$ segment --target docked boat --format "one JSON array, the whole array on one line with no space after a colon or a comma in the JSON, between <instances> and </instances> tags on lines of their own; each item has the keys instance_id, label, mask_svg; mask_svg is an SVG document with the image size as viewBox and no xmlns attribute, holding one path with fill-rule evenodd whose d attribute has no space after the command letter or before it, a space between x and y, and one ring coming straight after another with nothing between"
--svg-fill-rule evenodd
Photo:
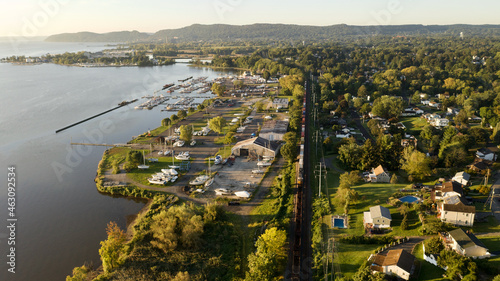
<instances>
[{"instance_id":1,"label":"docked boat","mask_svg":"<svg viewBox=\"0 0 500 281\"><path fill-rule=\"evenodd\" d=\"M210 186L214 183L214 178L213 177L211 178L205 182L205 187L209 187Z\"/></svg>"},{"instance_id":2,"label":"docked boat","mask_svg":"<svg viewBox=\"0 0 500 281\"><path fill-rule=\"evenodd\" d=\"M222 163L222 156L218 155L215 157L214 164L215 164L217 165Z\"/></svg>"},{"instance_id":3,"label":"docked boat","mask_svg":"<svg viewBox=\"0 0 500 281\"><path fill-rule=\"evenodd\" d=\"M190 146L192 146L196 145L196 141L194 140L192 140L190 144Z\"/></svg>"},{"instance_id":4,"label":"docked boat","mask_svg":"<svg viewBox=\"0 0 500 281\"><path fill-rule=\"evenodd\" d=\"M190 156L189 158L189 155L180 154L174 157L178 160L189 160Z\"/></svg>"},{"instance_id":5,"label":"docked boat","mask_svg":"<svg viewBox=\"0 0 500 281\"><path fill-rule=\"evenodd\" d=\"M265 172L259 169L255 169L251 171L253 172L251 173L256 174L262 174Z\"/></svg>"},{"instance_id":6,"label":"docked boat","mask_svg":"<svg viewBox=\"0 0 500 281\"><path fill-rule=\"evenodd\" d=\"M206 175L201 175L199 176L193 180L188 183L191 185L201 185L205 183L210 178Z\"/></svg>"},{"instance_id":7,"label":"docked boat","mask_svg":"<svg viewBox=\"0 0 500 281\"><path fill-rule=\"evenodd\" d=\"M148 178L148 182L152 184L166 185L167 181L159 179Z\"/></svg>"},{"instance_id":8,"label":"docked boat","mask_svg":"<svg viewBox=\"0 0 500 281\"><path fill-rule=\"evenodd\" d=\"M273 165L271 164L273 163L266 161L259 161L257 164L257 166L261 167L265 167Z\"/></svg>"},{"instance_id":9,"label":"docked boat","mask_svg":"<svg viewBox=\"0 0 500 281\"><path fill-rule=\"evenodd\" d=\"M161 150L158 152L158 156L159 154L160 156L163 155L164 152Z\"/></svg>"},{"instance_id":10,"label":"docked boat","mask_svg":"<svg viewBox=\"0 0 500 281\"><path fill-rule=\"evenodd\" d=\"M184 146L185 142L181 140L176 141L173 145L175 147L180 147Z\"/></svg>"},{"instance_id":11,"label":"docked boat","mask_svg":"<svg viewBox=\"0 0 500 281\"><path fill-rule=\"evenodd\" d=\"M177 176L178 174L178 173L175 169L171 168L169 169L161 169L161 172L165 174L170 175Z\"/></svg>"},{"instance_id":12,"label":"docked boat","mask_svg":"<svg viewBox=\"0 0 500 281\"><path fill-rule=\"evenodd\" d=\"M165 157L166 156L167 156L171 154L173 152L171 150L167 150L163 153Z\"/></svg>"}]
</instances>

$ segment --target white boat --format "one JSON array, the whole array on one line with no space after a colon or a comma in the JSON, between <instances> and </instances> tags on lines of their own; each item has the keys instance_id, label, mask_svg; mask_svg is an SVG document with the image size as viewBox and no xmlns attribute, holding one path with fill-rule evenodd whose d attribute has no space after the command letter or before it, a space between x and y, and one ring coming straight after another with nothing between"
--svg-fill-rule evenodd
<instances>
[{"instance_id":1,"label":"white boat","mask_svg":"<svg viewBox=\"0 0 500 281\"><path fill-rule=\"evenodd\" d=\"M237 128L236 132L238 133L242 133L246 128L246 126L242 126L242 127Z\"/></svg>"},{"instance_id":2,"label":"white boat","mask_svg":"<svg viewBox=\"0 0 500 281\"><path fill-rule=\"evenodd\" d=\"M244 198L248 198L252 195L247 191L239 191L234 193L237 197Z\"/></svg>"},{"instance_id":3,"label":"white boat","mask_svg":"<svg viewBox=\"0 0 500 281\"><path fill-rule=\"evenodd\" d=\"M190 157L188 155L180 154L174 157L178 160L189 160Z\"/></svg>"},{"instance_id":4,"label":"white boat","mask_svg":"<svg viewBox=\"0 0 500 281\"><path fill-rule=\"evenodd\" d=\"M191 185L201 185L205 183L209 178L207 175L201 175L199 176L193 180L188 183Z\"/></svg>"},{"instance_id":5,"label":"white boat","mask_svg":"<svg viewBox=\"0 0 500 281\"><path fill-rule=\"evenodd\" d=\"M150 162L156 162L154 163L158 162L158 158L148 158L147 160Z\"/></svg>"},{"instance_id":6,"label":"white boat","mask_svg":"<svg viewBox=\"0 0 500 281\"><path fill-rule=\"evenodd\" d=\"M163 153L165 155L163 156L167 156L170 155L171 151L172 150L167 150Z\"/></svg>"},{"instance_id":7,"label":"white boat","mask_svg":"<svg viewBox=\"0 0 500 281\"><path fill-rule=\"evenodd\" d=\"M222 156L218 155L215 157L214 164L215 164L217 165L222 163Z\"/></svg>"},{"instance_id":8,"label":"white boat","mask_svg":"<svg viewBox=\"0 0 500 281\"><path fill-rule=\"evenodd\" d=\"M158 153L158 155L161 155L159 156L163 155L163 151L161 149Z\"/></svg>"},{"instance_id":9,"label":"white boat","mask_svg":"<svg viewBox=\"0 0 500 281\"><path fill-rule=\"evenodd\" d=\"M169 165L169 168L174 169L178 169L181 167L177 165Z\"/></svg>"},{"instance_id":10,"label":"white boat","mask_svg":"<svg viewBox=\"0 0 500 281\"><path fill-rule=\"evenodd\" d=\"M207 187L211 186L214 182L214 178L211 178L205 182L205 187Z\"/></svg>"},{"instance_id":11,"label":"white boat","mask_svg":"<svg viewBox=\"0 0 500 281\"><path fill-rule=\"evenodd\" d=\"M185 142L181 140L176 141L173 145L175 147L180 147L184 146Z\"/></svg>"},{"instance_id":12,"label":"white boat","mask_svg":"<svg viewBox=\"0 0 500 281\"><path fill-rule=\"evenodd\" d=\"M193 139L190 144L192 146L194 146L196 143L195 139L194 141Z\"/></svg>"},{"instance_id":13,"label":"white boat","mask_svg":"<svg viewBox=\"0 0 500 281\"><path fill-rule=\"evenodd\" d=\"M251 173L256 174L262 174L265 172L259 169L255 169L251 171L253 172Z\"/></svg>"},{"instance_id":14,"label":"white boat","mask_svg":"<svg viewBox=\"0 0 500 281\"><path fill-rule=\"evenodd\" d=\"M174 175L174 176L178 175L178 173L175 169L169 168L171 169L161 169L161 172L168 175Z\"/></svg>"},{"instance_id":15,"label":"white boat","mask_svg":"<svg viewBox=\"0 0 500 281\"><path fill-rule=\"evenodd\" d=\"M265 116L264 119L267 120L271 120L274 118L270 116Z\"/></svg>"},{"instance_id":16,"label":"white boat","mask_svg":"<svg viewBox=\"0 0 500 281\"><path fill-rule=\"evenodd\" d=\"M220 196L223 195L230 195L230 191L228 189L222 188L217 188L219 189L215 189L216 195Z\"/></svg>"},{"instance_id":17,"label":"white boat","mask_svg":"<svg viewBox=\"0 0 500 281\"><path fill-rule=\"evenodd\" d=\"M189 151L186 151L182 153L182 155L189 156L190 155Z\"/></svg>"},{"instance_id":18,"label":"white boat","mask_svg":"<svg viewBox=\"0 0 500 281\"><path fill-rule=\"evenodd\" d=\"M153 184L166 185L167 182L164 180L156 179L152 178L148 178L149 183Z\"/></svg>"},{"instance_id":19,"label":"white boat","mask_svg":"<svg viewBox=\"0 0 500 281\"><path fill-rule=\"evenodd\" d=\"M259 161L257 164L258 167L266 167L272 165L272 163L267 161Z\"/></svg>"},{"instance_id":20,"label":"white boat","mask_svg":"<svg viewBox=\"0 0 500 281\"><path fill-rule=\"evenodd\" d=\"M170 179L170 180L172 183L176 181L178 178L178 176L175 176Z\"/></svg>"}]
</instances>

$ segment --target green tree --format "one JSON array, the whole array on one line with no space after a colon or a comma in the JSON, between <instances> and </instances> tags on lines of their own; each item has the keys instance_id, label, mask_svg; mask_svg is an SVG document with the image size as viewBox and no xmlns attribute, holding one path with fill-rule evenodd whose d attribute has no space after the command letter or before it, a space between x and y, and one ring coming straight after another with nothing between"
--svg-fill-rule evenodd
<instances>
[{"instance_id":1,"label":"green tree","mask_svg":"<svg viewBox=\"0 0 500 281\"><path fill-rule=\"evenodd\" d=\"M356 143L354 139L350 139L349 143L339 146L339 154L338 158L345 167L349 169L358 169L359 166L361 162L362 154L363 156L363 151L362 147L357 144Z\"/></svg>"},{"instance_id":2,"label":"green tree","mask_svg":"<svg viewBox=\"0 0 500 281\"><path fill-rule=\"evenodd\" d=\"M174 115L170 116L171 123L175 123L175 120L176 122L179 118L176 114L172 114Z\"/></svg>"},{"instance_id":3,"label":"green tree","mask_svg":"<svg viewBox=\"0 0 500 281\"><path fill-rule=\"evenodd\" d=\"M400 226L401 230L407 230L408 228L408 221L407 214L405 214L402 221Z\"/></svg>"},{"instance_id":4,"label":"green tree","mask_svg":"<svg viewBox=\"0 0 500 281\"><path fill-rule=\"evenodd\" d=\"M467 111L463 110L464 109L460 110L458 114L456 115L454 119L455 123L459 124L461 126L467 125L468 121Z\"/></svg>"},{"instance_id":5,"label":"green tree","mask_svg":"<svg viewBox=\"0 0 500 281\"><path fill-rule=\"evenodd\" d=\"M188 143L191 142L193 134L192 127L187 125L183 125L179 127L180 131L180 139Z\"/></svg>"},{"instance_id":6,"label":"green tree","mask_svg":"<svg viewBox=\"0 0 500 281\"><path fill-rule=\"evenodd\" d=\"M271 280L280 275L284 267L284 264L286 260L286 251L285 247L287 240L286 232L283 230L279 230L275 227L267 228L265 232L259 237L256 243L256 251L248 256L248 263L249 271L247 271L245 280Z\"/></svg>"},{"instance_id":7,"label":"green tree","mask_svg":"<svg viewBox=\"0 0 500 281\"><path fill-rule=\"evenodd\" d=\"M223 132L223 130L226 125L227 121L221 116L217 116L209 120L209 128L214 131L218 133L218 134L222 134Z\"/></svg>"},{"instance_id":8,"label":"green tree","mask_svg":"<svg viewBox=\"0 0 500 281\"><path fill-rule=\"evenodd\" d=\"M237 142L237 140L235 136L233 135L236 133L232 132L229 132L229 133L225 135L223 143L226 144L231 144Z\"/></svg>"},{"instance_id":9,"label":"green tree","mask_svg":"<svg viewBox=\"0 0 500 281\"><path fill-rule=\"evenodd\" d=\"M257 111L258 112L263 112L264 108L264 103L262 101L258 101L255 103L255 107Z\"/></svg>"},{"instance_id":10,"label":"green tree","mask_svg":"<svg viewBox=\"0 0 500 281\"><path fill-rule=\"evenodd\" d=\"M181 110L178 111L177 116L181 119L185 119L183 118L187 117L187 113L186 111L181 109Z\"/></svg>"},{"instance_id":11,"label":"green tree","mask_svg":"<svg viewBox=\"0 0 500 281\"><path fill-rule=\"evenodd\" d=\"M213 83L212 88L211 86L211 91L218 96L221 97L224 93L226 89L226 86L219 83Z\"/></svg>"},{"instance_id":12,"label":"green tree","mask_svg":"<svg viewBox=\"0 0 500 281\"><path fill-rule=\"evenodd\" d=\"M86 266L85 265L80 267L75 267L72 272L72 276L68 276L66 277L66 281L84 281L88 280L88 273L90 273L91 269Z\"/></svg>"},{"instance_id":13,"label":"green tree","mask_svg":"<svg viewBox=\"0 0 500 281\"><path fill-rule=\"evenodd\" d=\"M161 123L161 125L165 127L170 125L171 123L171 119L169 118L164 118Z\"/></svg>"},{"instance_id":14,"label":"green tree","mask_svg":"<svg viewBox=\"0 0 500 281\"><path fill-rule=\"evenodd\" d=\"M398 178L396 174L394 173L391 178L390 181L391 184L397 184L398 182Z\"/></svg>"},{"instance_id":15,"label":"green tree","mask_svg":"<svg viewBox=\"0 0 500 281\"><path fill-rule=\"evenodd\" d=\"M366 86L364 85L363 85L359 87L357 93L357 97L360 98L364 99L365 98L368 96L368 90Z\"/></svg>"},{"instance_id":16,"label":"green tree","mask_svg":"<svg viewBox=\"0 0 500 281\"><path fill-rule=\"evenodd\" d=\"M269 71L265 70L264 70L262 74L262 77L264 80L265 78L266 84L269 79L271 75Z\"/></svg>"},{"instance_id":17,"label":"green tree","mask_svg":"<svg viewBox=\"0 0 500 281\"><path fill-rule=\"evenodd\" d=\"M362 163L360 169L365 170L376 167L380 161L380 159L377 147L373 145L371 139L367 139L364 144L362 148L362 157L360 161Z\"/></svg>"},{"instance_id":18,"label":"green tree","mask_svg":"<svg viewBox=\"0 0 500 281\"><path fill-rule=\"evenodd\" d=\"M103 269L107 274L124 262L121 255L124 248L124 244L126 240L126 236L125 232L121 230L115 222L110 222L107 227L107 239L101 242L101 248L99 249L99 253L101 258Z\"/></svg>"},{"instance_id":19,"label":"green tree","mask_svg":"<svg viewBox=\"0 0 500 281\"><path fill-rule=\"evenodd\" d=\"M377 116L382 117L387 119L396 118L400 115L403 110L403 101L397 97L389 96L382 96L374 101L372 112Z\"/></svg>"},{"instance_id":20,"label":"green tree","mask_svg":"<svg viewBox=\"0 0 500 281\"><path fill-rule=\"evenodd\" d=\"M412 181L415 179L420 181L431 174L430 163L430 159L426 157L424 153L417 151L410 147L404 148L403 156L401 160L401 168L407 172L409 176L409 180Z\"/></svg>"},{"instance_id":21,"label":"green tree","mask_svg":"<svg viewBox=\"0 0 500 281\"><path fill-rule=\"evenodd\" d=\"M443 249L444 251L444 247L443 243L439 237L434 237L430 239L424 241L425 249L425 253L427 254L431 254L438 255Z\"/></svg>"}]
</instances>

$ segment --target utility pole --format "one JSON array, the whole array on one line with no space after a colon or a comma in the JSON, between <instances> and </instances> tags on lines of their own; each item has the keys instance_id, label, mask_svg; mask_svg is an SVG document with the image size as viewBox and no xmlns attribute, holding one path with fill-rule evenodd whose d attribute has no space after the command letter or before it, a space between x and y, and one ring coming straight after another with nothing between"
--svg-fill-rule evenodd
<instances>
[{"instance_id":1,"label":"utility pole","mask_svg":"<svg viewBox=\"0 0 500 281\"><path fill-rule=\"evenodd\" d=\"M319 164L319 170L316 168L315 173L316 175L319 171L319 181L318 192L318 197L321 198L321 190L322 178L324 175L322 170L327 167L325 167L321 161ZM326 170L325 169L324 174L326 174ZM318 177L318 175L315 176Z\"/></svg>"}]
</instances>

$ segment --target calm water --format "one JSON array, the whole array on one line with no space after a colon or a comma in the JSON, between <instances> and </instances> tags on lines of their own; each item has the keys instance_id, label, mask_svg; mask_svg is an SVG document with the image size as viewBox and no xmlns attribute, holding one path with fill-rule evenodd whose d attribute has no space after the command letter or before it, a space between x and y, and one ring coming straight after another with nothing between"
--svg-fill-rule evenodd
<instances>
[{"instance_id":1,"label":"calm water","mask_svg":"<svg viewBox=\"0 0 500 281\"><path fill-rule=\"evenodd\" d=\"M168 112L161 112L159 107L152 110L133 110L136 103L112 112L57 134L55 130L113 107L119 102L151 94L166 84L191 76L204 76L215 77L220 74L207 69L189 67L184 64L160 67L84 68L70 67L47 64L24 66L1 63L0 69L0 157L2 168L0 175L0 226L0 280L63 280L75 266L92 263L97 267L100 263L98 254L99 242L106 238L105 228L108 222L115 221L123 228L128 218L135 215L145 203L122 198L114 198L98 193L93 181L98 163L105 148L99 147L73 147L68 144L72 141L111 143L124 143L134 136L159 126L161 119L170 116ZM15 165L17 178L16 213L18 219L16 227L16 274L7 273L7 193L6 189L7 169L9 165ZM95 51L106 48L103 44L88 45L29 42L21 49L27 52L16 53L8 42L0 42L0 57L25 54L30 55L85 50Z\"/></svg>"}]
</instances>

